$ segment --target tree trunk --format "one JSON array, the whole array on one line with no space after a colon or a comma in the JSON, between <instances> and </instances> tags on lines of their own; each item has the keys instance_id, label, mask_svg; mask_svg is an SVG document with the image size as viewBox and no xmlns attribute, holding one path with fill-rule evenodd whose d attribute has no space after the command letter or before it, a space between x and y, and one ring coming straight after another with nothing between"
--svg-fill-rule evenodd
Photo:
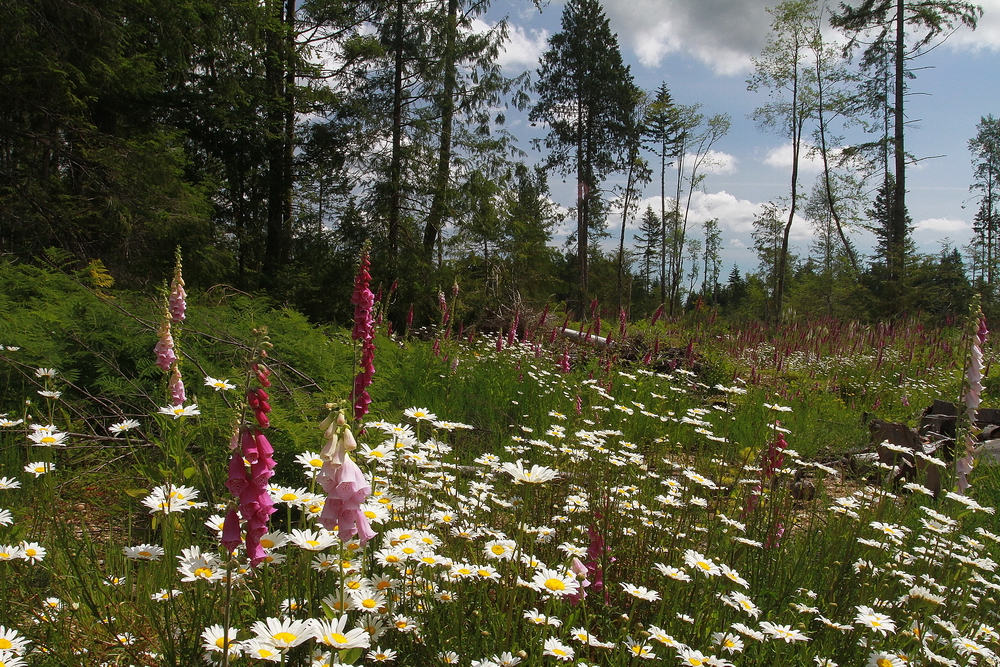
<instances>
[{"instance_id":1,"label":"tree trunk","mask_svg":"<svg viewBox=\"0 0 1000 667\"><path fill-rule=\"evenodd\" d=\"M891 304L894 311L897 307L901 289L902 275L905 258L906 227L905 184L905 159L904 136L905 117L903 108L905 85L905 43L904 0L897 0L895 47L894 118L894 146L895 188L890 217L890 233L891 245L889 262L890 268L889 272Z\"/></svg>"},{"instance_id":2,"label":"tree trunk","mask_svg":"<svg viewBox=\"0 0 1000 667\"><path fill-rule=\"evenodd\" d=\"M441 132L432 202L424 230L423 243L425 254L431 257L442 227L442 223L447 213L447 197L449 184L454 111L454 95L456 84L456 66L455 45L457 26L458 0L448 0L448 13L446 27L446 44L443 56L444 78L439 106L441 113Z\"/></svg>"}]
</instances>

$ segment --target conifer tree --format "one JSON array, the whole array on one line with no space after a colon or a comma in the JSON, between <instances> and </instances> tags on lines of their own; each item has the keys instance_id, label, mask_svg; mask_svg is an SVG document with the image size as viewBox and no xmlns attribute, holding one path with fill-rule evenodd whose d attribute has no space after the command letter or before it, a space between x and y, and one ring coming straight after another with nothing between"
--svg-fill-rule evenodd
<instances>
[{"instance_id":1,"label":"conifer tree","mask_svg":"<svg viewBox=\"0 0 1000 667\"><path fill-rule=\"evenodd\" d=\"M578 277L576 305L577 314L582 316L588 299L588 271L589 237L591 229L602 225L598 215L602 180L610 173L623 170L622 156L618 148L628 141L632 115L636 99L634 81L629 69L623 62L617 39L598 0L569 0L564 8L560 31L550 37L538 71L537 100L529 115L531 121L546 124L548 135L536 144L550 150L547 164L562 173L574 175L577 181L576 226Z\"/></svg>"}]
</instances>

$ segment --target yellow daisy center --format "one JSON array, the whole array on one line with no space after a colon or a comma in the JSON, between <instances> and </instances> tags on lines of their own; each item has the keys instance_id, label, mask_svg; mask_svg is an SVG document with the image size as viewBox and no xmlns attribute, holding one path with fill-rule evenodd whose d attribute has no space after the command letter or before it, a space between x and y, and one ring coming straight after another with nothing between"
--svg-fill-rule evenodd
<instances>
[{"instance_id":1,"label":"yellow daisy center","mask_svg":"<svg viewBox=\"0 0 1000 667\"><path fill-rule=\"evenodd\" d=\"M12 648L13 646L12 642L8 639L0 636L0 649L6 650Z\"/></svg>"},{"instance_id":2,"label":"yellow daisy center","mask_svg":"<svg viewBox=\"0 0 1000 667\"><path fill-rule=\"evenodd\" d=\"M288 643L294 641L298 637L292 633L286 632L280 632L274 635L273 634L273 639L278 642Z\"/></svg>"},{"instance_id":3,"label":"yellow daisy center","mask_svg":"<svg viewBox=\"0 0 1000 667\"><path fill-rule=\"evenodd\" d=\"M362 606L368 609L375 608L377 604L375 600L369 598L362 601Z\"/></svg>"},{"instance_id":4,"label":"yellow daisy center","mask_svg":"<svg viewBox=\"0 0 1000 667\"><path fill-rule=\"evenodd\" d=\"M544 586L548 589L554 591L560 591L565 590L566 587L564 582L560 579L556 578L549 578L544 582Z\"/></svg>"},{"instance_id":5,"label":"yellow daisy center","mask_svg":"<svg viewBox=\"0 0 1000 667\"><path fill-rule=\"evenodd\" d=\"M506 548L501 545L494 545L490 548L492 552L497 555L501 555L506 552Z\"/></svg>"},{"instance_id":6,"label":"yellow daisy center","mask_svg":"<svg viewBox=\"0 0 1000 667\"><path fill-rule=\"evenodd\" d=\"M345 644L349 642L345 635L338 633L334 633L326 637L328 644Z\"/></svg>"},{"instance_id":7,"label":"yellow daisy center","mask_svg":"<svg viewBox=\"0 0 1000 667\"><path fill-rule=\"evenodd\" d=\"M290 501L294 500L298 498L297 494L290 492L282 494L281 499L283 501Z\"/></svg>"},{"instance_id":8,"label":"yellow daisy center","mask_svg":"<svg viewBox=\"0 0 1000 667\"><path fill-rule=\"evenodd\" d=\"M193 574L197 577L207 578L211 577L213 573L211 569L207 567L200 567L195 570Z\"/></svg>"},{"instance_id":9,"label":"yellow daisy center","mask_svg":"<svg viewBox=\"0 0 1000 667\"><path fill-rule=\"evenodd\" d=\"M876 662L878 667L892 667L891 661L885 658L879 658Z\"/></svg>"}]
</instances>

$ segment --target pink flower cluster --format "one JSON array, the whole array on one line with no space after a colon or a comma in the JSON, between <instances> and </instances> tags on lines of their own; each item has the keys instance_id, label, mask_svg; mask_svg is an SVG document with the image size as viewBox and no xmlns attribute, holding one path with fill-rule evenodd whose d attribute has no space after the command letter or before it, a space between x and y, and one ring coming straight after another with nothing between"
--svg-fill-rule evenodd
<instances>
[{"instance_id":1,"label":"pink flower cluster","mask_svg":"<svg viewBox=\"0 0 1000 667\"><path fill-rule=\"evenodd\" d=\"M338 537L345 543L357 535L363 546L376 535L361 507L371 492L371 487L361 470L348 454L358 446L342 412L338 412L335 418L332 414L319 425L324 429L325 444L319 456L324 462L317 480L328 496L318 520L328 530L338 530Z\"/></svg>"},{"instance_id":2,"label":"pink flower cluster","mask_svg":"<svg viewBox=\"0 0 1000 667\"><path fill-rule=\"evenodd\" d=\"M158 333L159 337L154 349L156 356L155 364L165 372L171 373L169 384L172 405L177 406L182 405L186 399L185 391L171 330L171 324L179 323L185 319L186 304L186 293L184 289L184 283L181 273L181 265L178 257L167 305Z\"/></svg>"},{"instance_id":3,"label":"pink flower cluster","mask_svg":"<svg viewBox=\"0 0 1000 667\"><path fill-rule=\"evenodd\" d=\"M355 419L359 420L367 413L371 400L367 387L371 384L375 369L373 364L375 348L374 339L374 321L372 312L374 305L374 296L369 287L371 278L369 271L370 263L368 251L363 250L351 300L355 307L354 325L351 338L361 342L361 350L360 369L355 378L352 394Z\"/></svg>"},{"instance_id":4,"label":"pink flower cluster","mask_svg":"<svg viewBox=\"0 0 1000 667\"><path fill-rule=\"evenodd\" d=\"M179 257L175 269L175 273L171 285L171 291L168 298L168 308L170 315L172 321L176 323L184 320L186 315L186 292L184 288L185 284L181 274L181 265Z\"/></svg>"},{"instance_id":5,"label":"pink flower cluster","mask_svg":"<svg viewBox=\"0 0 1000 667\"><path fill-rule=\"evenodd\" d=\"M165 372L169 372L171 368L177 359L174 349L174 343L171 332L171 326L169 317L164 317L158 332L159 337L154 349L156 356L156 365Z\"/></svg>"},{"instance_id":6,"label":"pink flower cluster","mask_svg":"<svg viewBox=\"0 0 1000 667\"><path fill-rule=\"evenodd\" d=\"M230 553L241 543L241 533L245 530L246 549L251 565L255 567L267 558L259 539L268 531L267 522L275 510L268 488L268 483L274 473L275 463L272 446L262 431L269 426L270 399L264 387L270 386L270 369L261 363L254 363L252 367L261 387L247 390L247 401L255 416L256 425L242 425L234 436L230 444L233 452L229 465L226 486L238 500L238 513L236 507L231 507L225 517L221 542ZM241 527L240 516L246 524Z\"/></svg>"},{"instance_id":7,"label":"pink flower cluster","mask_svg":"<svg viewBox=\"0 0 1000 667\"><path fill-rule=\"evenodd\" d=\"M976 423L978 408L981 402L984 361L982 347L985 343L989 333L985 317L980 311L978 319L978 326L971 345L970 359L966 375L968 387L964 397L970 427ZM966 454L956 461L957 484L958 492L964 494L970 485L967 477L973 470L975 444L971 435L967 433L965 437Z\"/></svg>"}]
</instances>

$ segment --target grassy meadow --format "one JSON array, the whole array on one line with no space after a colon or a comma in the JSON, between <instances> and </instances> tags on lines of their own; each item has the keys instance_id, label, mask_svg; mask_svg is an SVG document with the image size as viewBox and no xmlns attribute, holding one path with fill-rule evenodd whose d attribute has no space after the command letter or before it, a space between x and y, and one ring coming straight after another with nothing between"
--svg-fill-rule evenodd
<instances>
[{"instance_id":1,"label":"grassy meadow","mask_svg":"<svg viewBox=\"0 0 1000 667\"><path fill-rule=\"evenodd\" d=\"M606 350L560 338L564 315L524 313L516 330L471 333L446 321L462 295L451 295L439 327L389 335L385 323L377 326L370 411L356 424L347 403L361 353L349 330L316 328L295 312L223 288L191 296L170 333L186 395L177 403L177 381L155 364L165 316L164 299L115 291L92 272L61 273L5 263L0 275L0 665L302 665L362 664L495 666L824 665L881 667L997 664L1000 537L993 508L1000 502L1000 472L977 464L967 494L955 493L954 465L931 457L927 464L944 468L944 491L935 499L917 478L903 486L880 485L893 471L853 466L851 455L869 447L865 416L914 424L933 399L960 400L974 330L969 323L866 325L828 320L768 327L728 325L701 311L677 320L590 323L592 333L613 338ZM365 544L322 528L324 445L347 438L347 427L358 445L350 454L372 489L360 509L376 534ZM265 554L256 566L248 561L250 530L222 535L228 512L247 503L231 480L245 473L249 484L264 483L274 509L257 541ZM270 478L250 458L232 463L234 433L264 433L274 451ZM984 407L993 407L987 342ZM343 407L347 424L338 429L327 419Z\"/></svg>"}]
</instances>

